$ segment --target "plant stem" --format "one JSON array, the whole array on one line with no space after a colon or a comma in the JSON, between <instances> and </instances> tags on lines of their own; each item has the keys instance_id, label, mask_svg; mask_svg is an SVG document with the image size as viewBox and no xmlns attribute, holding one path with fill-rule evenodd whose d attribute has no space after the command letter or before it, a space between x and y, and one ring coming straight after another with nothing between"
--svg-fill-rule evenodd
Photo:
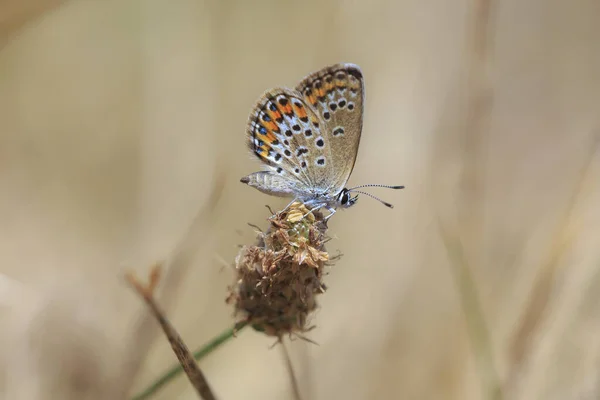
<instances>
[{"instance_id":1,"label":"plant stem","mask_svg":"<svg viewBox=\"0 0 600 400\"><path fill-rule=\"evenodd\" d=\"M219 346L235 336L235 334L246 326L246 322L241 322L236 324L233 328L229 328L197 350L193 354L194 360L199 360L218 348ZM131 398L131 400L145 400L150 398L155 393L165 385L183 372L183 368L178 364L170 369L143 391Z\"/></svg>"},{"instance_id":2,"label":"plant stem","mask_svg":"<svg viewBox=\"0 0 600 400\"><path fill-rule=\"evenodd\" d=\"M284 342L282 338L280 338L280 342L288 373L292 386L294 397L295 400L302 400L299 384L294 370L291 358L289 351Z\"/></svg>"}]
</instances>

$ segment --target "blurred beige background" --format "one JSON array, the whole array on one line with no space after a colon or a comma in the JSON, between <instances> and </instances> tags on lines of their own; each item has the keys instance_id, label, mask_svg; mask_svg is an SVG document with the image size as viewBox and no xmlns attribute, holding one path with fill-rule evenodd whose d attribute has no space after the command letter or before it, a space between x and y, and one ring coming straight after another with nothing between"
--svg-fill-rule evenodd
<instances>
[{"instance_id":1,"label":"blurred beige background","mask_svg":"<svg viewBox=\"0 0 600 400\"><path fill-rule=\"evenodd\" d=\"M332 268L310 336L319 347L297 340L291 344L304 399L488 399L495 379L507 399L600 399L600 245L600 161L592 138L600 132L600 3L595 0L517 0L497 2L490 31L492 56L476 74L468 64L474 2L418 1L257 2L184 0L14 1L0 3L0 397L8 399L124 399L146 386L175 361L169 346L141 302L124 283L123 274L130 269L144 277L152 264L184 248L163 280L161 302L188 345L194 349L232 324L231 308L223 302L233 273L222 265L233 261L238 245L254 241L248 222L266 226L266 204L281 208L286 201L269 197L239 183L239 178L260 168L246 152L244 133L247 115L262 91L275 86L294 86L304 75L333 62L354 62L364 69L367 96L363 140L350 184L373 183L406 184L404 192L375 192L397 206L392 211L364 197L355 208L337 214L330 225L330 252L342 251L344 257ZM272 339L248 330L200 363L220 399L292 399L292 394L281 354ZM469 268L490 336L495 374L485 370L477 338L468 333L471 319L456 271ZM156 399L192 399L197 397L183 376L156 395ZM450 243L462 242L467 263L450 256L440 234L440 220ZM224 182L216 209L193 220L215 190ZM481 99L468 90L475 74L492 89Z\"/></svg>"}]
</instances>

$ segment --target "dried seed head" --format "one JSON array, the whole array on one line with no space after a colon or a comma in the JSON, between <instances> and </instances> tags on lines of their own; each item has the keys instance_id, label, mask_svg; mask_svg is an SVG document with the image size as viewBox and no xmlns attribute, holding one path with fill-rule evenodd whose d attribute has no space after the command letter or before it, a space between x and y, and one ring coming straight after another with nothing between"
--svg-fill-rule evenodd
<instances>
[{"instance_id":1,"label":"dried seed head","mask_svg":"<svg viewBox=\"0 0 600 400\"><path fill-rule=\"evenodd\" d=\"M273 336L281 337L285 333L301 333L309 330L306 326L307 316L317 308L316 295L324 292L326 288L322 282L323 270L330 258L324 246L326 227L321 213L316 212L306 215L309 211L302 203L294 203L287 209L269 218L270 226L267 232L259 234L256 246L243 246L235 260L236 280L227 301L235 305L236 313L242 314L245 320L257 330Z\"/></svg>"}]
</instances>

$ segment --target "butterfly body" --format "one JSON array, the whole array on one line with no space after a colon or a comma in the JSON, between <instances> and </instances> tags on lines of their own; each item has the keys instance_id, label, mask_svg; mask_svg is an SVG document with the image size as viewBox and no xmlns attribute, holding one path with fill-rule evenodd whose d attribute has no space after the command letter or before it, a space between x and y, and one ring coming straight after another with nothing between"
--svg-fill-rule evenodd
<instances>
[{"instance_id":1,"label":"butterfly body","mask_svg":"<svg viewBox=\"0 0 600 400\"><path fill-rule=\"evenodd\" d=\"M320 206L330 208L334 208L341 206L346 208L354 204L356 200L352 201L348 197L346 188L338 193L332 194L320 188L309 188L291 184L287 181L268 171L262 171L251 174L246 177L242 178L242 182L264 193L281 197L293 197L299 200L309 207L315 207Z\"/></svg>"},{"instance_id":2,"label":"butterfly body","mask_svg":"<svg viewBox=\"0 0 600 400\"><path fill-rule=\"evenodd\" d=\"M277 88L265 92L257 102L249 117L247 128L247 140L249 148L261 160L264 170L244 177L240 180L266 194L285 197L293 197L313 209L325 207L333 214L338 207L347 208L356 203L357 196L351 197L350 192L345 186L354 167L362 131L364 92L363 76L359 66L352 64L337 64L322 69L305 77L295 89Z\"/></svg>"}]
</instances>

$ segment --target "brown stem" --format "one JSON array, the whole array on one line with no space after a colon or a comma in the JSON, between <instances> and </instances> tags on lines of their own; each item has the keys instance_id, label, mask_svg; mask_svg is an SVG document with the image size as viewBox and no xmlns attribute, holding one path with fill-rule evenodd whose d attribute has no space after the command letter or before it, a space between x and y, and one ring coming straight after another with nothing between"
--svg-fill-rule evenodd
<instances>
[{"instance_id":1,"label":"brown stem","mask_svg":"<svg viewBox=\"0 0 600 400\"><path fill-rule=\"evenodd\" d=\"M131 274L126 275L127 280L137 292L142 297L161 326L170 343L172 348L188 378L201 398L205 400L215 400L216 398L211 389L204 375L184 342L177 332L164 315L153 298L153 293L158 283L160 275L159 267L157 264L151 271L149 284L145 287Z\"/></svg>"}]
</instances>

